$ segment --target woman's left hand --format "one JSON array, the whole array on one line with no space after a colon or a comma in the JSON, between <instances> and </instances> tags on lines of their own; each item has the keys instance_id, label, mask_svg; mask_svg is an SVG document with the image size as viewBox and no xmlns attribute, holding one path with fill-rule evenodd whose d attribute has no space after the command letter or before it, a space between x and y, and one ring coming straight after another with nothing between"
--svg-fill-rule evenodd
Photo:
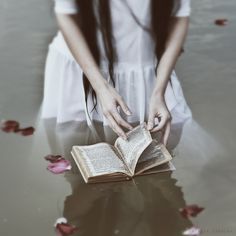
<instances>
[{"instance_id":1,"label":"woman's left hand","mask_svg":"<svg viewBox=\"0 0 236 236\"><path fill-rule=\"evenodd\" d=\"M150 132L153 132L162 131L161 143L162 142L166 147L169 136L171 124L171 115L167 107L165 102L164 95L154 94L153 94L150 101L149 110L148 125L147 127ZM157 118L159 122L160 123L156 126L154 126L155 122L155 118Z\"/></svg>"}]
</instances>

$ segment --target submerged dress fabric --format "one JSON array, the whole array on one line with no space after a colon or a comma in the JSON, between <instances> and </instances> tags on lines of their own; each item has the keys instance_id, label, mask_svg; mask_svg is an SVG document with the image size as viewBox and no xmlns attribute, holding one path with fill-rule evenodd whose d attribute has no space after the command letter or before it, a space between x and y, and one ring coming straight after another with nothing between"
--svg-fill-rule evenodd
<instances>
[{"instance_id":1,"label":"submerged dress fabric","mask_svg":"<svg viewBox=\"0 0 236 236\"><path fill-rule=\"evenodd\" d=\"M132 111L132 116L126 116L121 110L121 114L129 123L134 123L146 121L148 117L149 102L156 79L155 74L155 65L156 61L154 51L154 43L150 34L139 26L129 11L130 8L142 25L149 27L150 23L150 0L110 0L113 31L118 60L114 65L114 71L115 87L118 92ZM96 120L100 122L104 125L109 125L108 121L103 114L99 103L96 111L92 111L93 105L90 95L86 106L82 77L82 69L75 60L66 43L60 31L53 39L49 46L45 69L44 88L44 96L42 106L42 118L55 118L57 123L62 123L72 121L86 121L89 126ZM165 98L167 106L172 116L172 123L176 122L178 123L192 117L192 115L184 97L181 85L176 75L175 71L173 71L165 93ZM75 14L79 12L74 1L75 0L55 0L55 12L65 14ZM98 43L101 51L101 62L100 69L105 79L109 81L108 65L102 41L101 32L97 30ZM173 9L173 15L179 17L189 16L191 11L190 4L190 0L179 0L180 5L177 10Z\"/></svg>"}]
</instances>

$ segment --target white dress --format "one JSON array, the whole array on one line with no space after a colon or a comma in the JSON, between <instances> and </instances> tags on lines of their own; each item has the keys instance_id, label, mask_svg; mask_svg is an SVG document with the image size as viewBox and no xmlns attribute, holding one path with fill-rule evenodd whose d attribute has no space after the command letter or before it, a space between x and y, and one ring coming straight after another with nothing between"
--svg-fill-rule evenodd
<instances>
[{"instance_id":1,"label":"white dress","mask_svg":"<svg viewBox=\"0 0 236 236\"><path fill-rule=\"evenodd\" d=\"M154 71L156 61L154 51L154 43L150 35L137 24L131 15L124 2L126 1L134 13L142 24L149 26L150 18L149 10L150 4L150 0L111 0L111 7L113 30L119 62L114 64L114 77L117 90L131 110L133 114L130 116L122 115L128 122L133 123L146 121L148 117L148 106L154 83L156 79ZM100 104L98 104L98 114L95 110L91 112L93 105L90 96L86 110L86 106L82 78L82 72L81 68L72 55L60 31L59 31L49 46L45 69L44 96L42 106L42 118L55 118L57 123L62 123L72 121L86 121L89 126L95 120L102 122L105 125L109 125L107 119L103 116ZM173 71L165 93L165 99L169 110L172 116L172 122L181 122L192 116L191 112L185 100L180 83L176 75L175 71ZM74 0L55 0L55 12L67 14L75 14L80 11L76 7ZM98 41L101 52L101 71L105 79L109 80L109 74L101 36L101 32L97 32ZM176 17L189 16L191 11L190 4L190 0L180 0L180 8L174 13Z\"/></svg>"}]
</instances>

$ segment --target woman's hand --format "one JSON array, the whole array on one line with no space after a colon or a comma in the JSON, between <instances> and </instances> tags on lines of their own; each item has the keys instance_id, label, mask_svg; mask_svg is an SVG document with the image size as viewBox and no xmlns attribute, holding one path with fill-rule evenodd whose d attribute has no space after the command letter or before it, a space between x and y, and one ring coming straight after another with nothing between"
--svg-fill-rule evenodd
<instances>
[{"instance_id":1,"label":"woman's hand","mask_svg":"<svg viewBox=\"0 0 236 236\"><path fill-rule=\"evenodd\" d=\"M124 139L128 139L125 133L121 127L122 126L130 130L132 130L133 127L121 117L119 113L117 108L120 107L127 115L131 115L131 111L130 110L122 98L117 92L114 87L107 83L105 83L103 87L102 85L97 91L95 90L98 98L101 105L104 116L108 119L109 122L111 127L114 131L116 133Z\"/></svg>"},{"instance_id":2,"label":"woman's hand","mask_svg":"<svg viewBox=\"0 0 236 236\"><path fill-rule=\"evenodd\" d=\"M153 132L162 131L162 134L161 141L166 147L170 132L171 120L171 115L166 105L165 100L163 95L159 95L154 93L151 98L149 108L149 112L148 125L147 127L150 132ZM154 126L155 122L155 118L157 118L159 122L159 123L155 128Z\"/></svg>"},{"instance_id":3,"label":"woman's hand","mask_svg":"<svg viewBox=\"0 0 236 236\"><path fill-rule=\"evenodd\" d=\"M162 141L166 146L170 131L171 116L169 112L165 102L164 95L167 85L180 53L182 47L185 40L188 28L189 22L189 17L173 17L171 22L171 26L169 30L168 39L165 46L165 49L158 63L158 67L156 73L156 85L155 85L150 103L149 112L149 127L152 132L162 130ZM159 122L158 126L153 128L154 124L155 117L158 118Z\"/></svg>"}]
</instances>

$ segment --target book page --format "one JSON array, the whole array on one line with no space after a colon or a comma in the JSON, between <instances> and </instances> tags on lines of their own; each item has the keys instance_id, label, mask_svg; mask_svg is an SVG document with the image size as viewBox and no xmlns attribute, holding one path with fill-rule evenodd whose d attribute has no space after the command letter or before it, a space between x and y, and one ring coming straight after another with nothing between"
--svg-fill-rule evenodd
<instances>
[{"instance_id":1,"label":"book page","mask_svg":"<svg viewBox=\"0 0 236 236\"><path fill-rule=\"evenodd\" d=\"M162 164L153 168L147 170L139 174L140 175L138 176L151 174L164 172L170 171L172 171L176 170L176 169L172 162L170 160L169 162Z\"/></svg>"},{"instance_id":2,"label":"book page","mask_svg":"<svg viewBox=\"0 0 236 236\"><path fill-rule=\"evenodd\" d=\"M158 159L159 162L163 161L167 159L167 160L171 160L172 158L170 154L166 148L162 143L158 143L156 140L152 140L152 142L145 150L142 154L138 161L138 163L139 163L150 160L150 159L154 158Z\"/></svg>"},{"instance_id":3,"label":"book page","mask_svg":"<svg viewBox=\"0 0 236 236\"><path fill-rule=\"evenodd\" d=\"M152 141L152 142L142 154L138 161L137 165L136 166L135 173L136 175L151 168L161 165L161 164L169 162L172 158L170 154L166 148L163 144L159 143L155 140Z\"/></svg>"},{"instance_id":4,"label":"book page","mask_svg":"<svg viewBox=\"0 0 236 236\"><path fill-rule=\"evenodd\" d=\"M134 173L136 164L143 151L145 150L152 141L152 138L149 132L146 127L146 123L142 123L142 124L138 126L131 131L127 133L128 138L127 140L123 140L123 139L119 137L116 141L114 146L117 148L127 165L132 173L133 175Z\"/></svg>"},{"instance_id":5,"label":"book page","mask_svg":"<svg viewBox=\"0 0 236 236\"><path fill-rule=\"evenodd\" d=\"M73 156L78 166L79 164L80 166L80 170L85 171L86 171L87 178L88 177L104 175L113 174L118 172L123 173L128 175L130 174L126 166L125 166L123 161L114 147L106 143L99 143L99 144L79 146L73 146L72 151L73 149ZM82 164L82 169L81 167Z\"/></svg>"}]
</instances>

